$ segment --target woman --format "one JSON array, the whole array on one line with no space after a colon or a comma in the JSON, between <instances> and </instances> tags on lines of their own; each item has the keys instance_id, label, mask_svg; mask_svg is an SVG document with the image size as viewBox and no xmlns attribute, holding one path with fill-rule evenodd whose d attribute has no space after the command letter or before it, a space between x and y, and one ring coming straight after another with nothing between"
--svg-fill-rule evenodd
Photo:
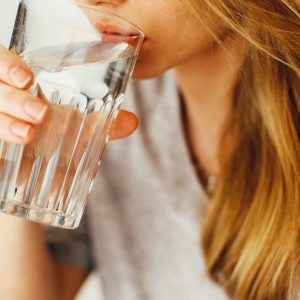
<instances>
[{"instance_id":1,"label":"woman","mask_svg":"<svg viewBox=\"0 0 300 300\"><path fill-rule=\"evenodd\" d=\"M222 288L231 299L296 299L298 291L299 230L300 192L299 98L300 84L300 3L296 0L251 1L233 0L130 1L122 0L88 1L110 10L138 25L147 35L134 74L135 79L152 78L171 68L174 73L143 83L134 83L130 93L132 99L141 99L135 105L141 118L142 133L113 146L103 170L103 178L95 188L94 199L104 194L109 200L94 204L91 216L91 243L96 245L93 266L101 269L105 293L108 300L129 299L224 299ZM1 287L5 299L12 299L12 290L21 294L14 299L71 299L88 272L82 270L91 268L90 255L77 264L59 246L63 237L67 240L71 233L50 233L51 248L57 257L78 268L57 262L54 267L44 246L42 233L38 225L1 216L0 223L16 231L14 236L1 229L1 236L5 243L0 260L2 268L10 272L15 280L2 280ZM11 142L26 143L32 140L35 126L45 121L46 109L41 102L28 102L32 97L23 91L32 81L29 69L18 59L1 49L0 138ZM120 137L128 135L136 126L135 117L123 111L113 135ZM72 245L83 255L88 250L85 231L77 234L77 243L70 239L63 246ZM203 278L202 256L197 244L200 222L203 254L207 271L219 287ZM121 182L109 173L109 167L114 170L114 164L125 169ZM196 201L195 196L204 197L201 185L206 189L211 199L205 205ZM35 274L26 272L36 265L40 266ZM199 182L193 181L196 170ZM123 162L114 160L121 155Z\"/></svg>"}]
</instances>

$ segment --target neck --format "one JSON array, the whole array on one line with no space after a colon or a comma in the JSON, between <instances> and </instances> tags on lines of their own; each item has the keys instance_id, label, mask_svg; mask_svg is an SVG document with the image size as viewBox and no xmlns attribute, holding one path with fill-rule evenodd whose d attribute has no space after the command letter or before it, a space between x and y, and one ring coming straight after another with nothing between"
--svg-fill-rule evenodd
<instances>
[{"instance_id":1,"label":"neck","mask_svg":"<svg viewBox=\"0 0 300 300\"><path fill-rule=\"evenodd\" d=\"M186 126L188 139L194 156L205 177L213 175L217 176L220 171L220 162L218 158L219 147L221 139L224 133L223 130L225 128L232 110L234 89L242 62L241 42L236 40L227 40L222 47L218 45L207 50L206 53L192 57L175 68L177 82L184 101L187 118Z\"/></svg>"}]
</instances>

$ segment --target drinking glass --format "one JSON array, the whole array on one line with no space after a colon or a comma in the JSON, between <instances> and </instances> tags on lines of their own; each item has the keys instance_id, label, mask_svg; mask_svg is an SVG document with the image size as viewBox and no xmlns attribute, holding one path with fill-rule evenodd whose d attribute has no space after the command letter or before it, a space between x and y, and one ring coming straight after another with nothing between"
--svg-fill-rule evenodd
<instances>
[{"instance_id":1,"label":"drinking glass","mask_svg":"<svg viewBox=\"0 0 300 300\"><path fill-rule=\"evenodd\" d=\"M34 82L29 91L35 95L48 101L50 111L48 120L36 130L36 137L33 142L27 145L18 145L0 141L0 211L39 222L64 228L76 228L79 224L112 127L122 102L128 81L132 73L143 38L143 34L137 27L125 20L86 1L56 0L24 0L20 2L10 46L10 50L21 56L34 72Z\"/></svg>"}]
</instances>

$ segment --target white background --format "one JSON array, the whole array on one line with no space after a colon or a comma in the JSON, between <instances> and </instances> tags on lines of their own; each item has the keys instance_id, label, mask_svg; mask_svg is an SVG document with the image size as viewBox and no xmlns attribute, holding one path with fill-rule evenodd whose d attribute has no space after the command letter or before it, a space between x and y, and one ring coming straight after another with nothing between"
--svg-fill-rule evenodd
<instances>
[{"instance_id":1,"label":"white background","mask_svg":"<svg viewBox=\"0 0 300 300\"><path fill-rule=\"evenodd\" d=\"M0 0L0 44L1 44L7 47L9 46L10 37L12 32L18 4L18 0Z\"/></svg>"},{"instance_id":2,"label":"white background","mask_svg":"<svg viewBox=\"0 0 300 300\"><path fill-rule=\"evenodd\" d=\"M19 0L0 0L0 44L8 48L10 40L10 37L12 33L18 5ZM93 274L89 279L84 286L84 288L80 291L80 295L75 300L100 300L102 299L101 295L101 291L99 289L98 279L96 274Z\"/></svg>"}]
</instances>

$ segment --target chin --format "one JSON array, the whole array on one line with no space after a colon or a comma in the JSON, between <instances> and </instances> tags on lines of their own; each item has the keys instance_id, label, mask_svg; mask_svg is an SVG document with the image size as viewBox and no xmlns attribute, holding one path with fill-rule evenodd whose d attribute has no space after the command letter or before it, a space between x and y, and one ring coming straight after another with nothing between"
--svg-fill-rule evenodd
<instances>
[{"instance_id":1,"label":"chin","mask_svg":"<svg viewBox=\"0 0 300 300\"><path fill-rule=\"evenodd\" d=\"M132 78L137 80L148 79L154 78L159 76L165 72L168 67L166 61L166 57L162 56L160 50L154 47L153 43L148 39L146 39L143 44L138 57L135 67L133 71Z\"/></svg>"},{"instance_id":2,"label":"chin","mask_svg":"<svg viewBox=\"0 0 300 300\"><path fill-rule=\"evenodd\" d=\"M148 63L142 63L144 62L138 60L134 69L132 76L133 79L141 80L144 79L149 79L160 76L161 75L165 72L167 68L163 67L164 66L157 61L151 63L151 61L146 62Z\"/></svg>"}]
</instances>

